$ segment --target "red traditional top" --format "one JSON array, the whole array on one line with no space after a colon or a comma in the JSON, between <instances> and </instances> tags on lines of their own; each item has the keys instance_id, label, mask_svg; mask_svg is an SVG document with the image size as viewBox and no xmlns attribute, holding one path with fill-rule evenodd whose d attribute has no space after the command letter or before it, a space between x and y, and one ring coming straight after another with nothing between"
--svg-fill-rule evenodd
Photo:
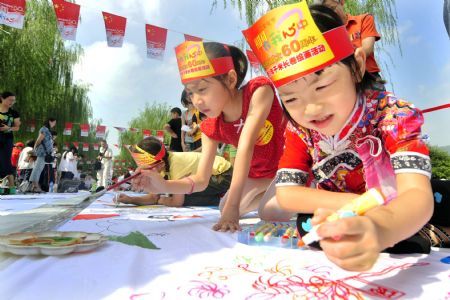
<instances>
[{"instance_id":1,"label":"red traditional top","mask_svg":"<svg viewBox=\"0 0 450 300\"><path fill-rule=\"evenodd\" d=\"M286 139L285 149L279 164L276 181L276 186L293 185L307 185L312 181L319 188L339 192L349 192L361 194L366 191L366 186L362 161L356 149L357 140L370 135L380 139L383 147L389 157L395 173L419 173L431 177L431 166L428 149L421 136L421 127L423 123L422 113L411 104L385 92L370 92L360 96L355 107L346 124L339 133L331 137L324 136L315 131L302 128L296 128L289 123L285 133ZM313 177L309 178L310 173Z\"/></svg>"},{"instance_id":2,"label":"red traditional top","mask_svg":"<svg viewBox=\"0 0 450 300\"><path fill-rule=\"evenodd\" d=\"M276 173L278 163L283 151L284 140L283 135L286 124L283 117L283 112L273 86L269 79L265 77L258 77L249 81L246 85L242 87L243 94L242 109L242 113L240 118L233 122L228 122L224 121L223 114L216 118L208 118L201 123L201 131L210 138L218 141L238 147L240 135L245 122L253 94L259 87L267 85L273 89L275 94L270 112L264 126L261 130L255 145L250 167L249 174L249 178L273 178Z\"/></svg>"}]
</instances>

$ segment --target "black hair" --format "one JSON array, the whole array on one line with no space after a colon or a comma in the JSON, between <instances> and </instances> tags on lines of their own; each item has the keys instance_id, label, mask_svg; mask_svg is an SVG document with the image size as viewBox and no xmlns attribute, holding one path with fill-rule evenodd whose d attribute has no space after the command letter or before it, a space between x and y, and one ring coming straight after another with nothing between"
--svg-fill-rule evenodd
<instances>
[{"instance_id":1,"label":"black hair","mask_svg":"<svg viewBox=\"0 0 450 300\"><path fill-rule=\"evenodd\" d=\"M145 138L137 144L141 149L153 155L157 155L164 146L158 138L151 136ZM170 166L168 158L169 158L169 152L166 150L165 156L162 158L162 162L163 160L165 164L165 172L168 173L170 169ZM167 179L167 176L164 177Z\"/></svg>"},{"instance_id":2,"label":"black hair","mask_svg":"<svg viewBox=\"0 0 450 300\"><path fill-rule=\"evenodd\" d=\"M234 46L226 45L220 43L214 42L204 42L204 48L206 53L209 59L211 59L230 56L233 61L234 68L237 74L237 79L236 88L239 88L244 80L248 69L248 64L247 59L244 53L238 48ZM223 83L225 78L226 78L227 74L226 74L213 77Z\"/></svg>"},{"instance_id":3,"label":"black hair","mask_svg":"<svg viewBox=\"0 0 450 300\"><path fill-rule=\"evenodd\" d=\"M33 149L35 142L35 140L31 139L29 140L27 140L25 144L27 148L28 147L32 147Z\"/></svg>"},{"instance_id":4,"label":"black hair","mask_svg":"<svg viewBox=\"0 0 450 300\"><path fill-rule=\"evenodd\" d=\"M7 98L11 96L15 96L15 94L11 92L7 91L4 91L4 92L0 94L0 103L2 103L2 100Z\"/></svg>"},{"instance_id":5,"label":"black hair","mask_svg":"<svg viewBox=\"0 0 450 300\"><path fill-rule=\"evenodd\" d=\"M309 6L310 11L313 19L319 29L322 33L344 25L343 22L337 13L332 9L327 6L318 4L314 4ZM384 83L384 81L380 81L375 77L371 74L366 71L364 74L360 74L359 67L354 55L353 54L337 62L343 64L349 68L352 78L355 83L355 88L358 93L363 92L367 90L372 89L377 82ZM282 102L281 102L284 112L288 120L293 124L298 126L298 123L292 118ZM322 73L319 71L315 73ZM361 81L359 79L362 77Z\"/></svg>"},{"instance_id":6,"label":"black hair","mask_svg":"<svg viewBox=\"0 0 450 300\"><path fill-rule=\"evenodd\" d=\"M189 104L191 104L192 103L186 90L183 90L183 91L181 95L181 103L183 106L183 107L187 108Z\"/></svg>"},{"instance_id":7,"label":"black hair","mask_svg":"<svg viewBox=\"0 0 450 300\"><path fill-rule=\"evenodd\" d=\"M57 136L58 134L56 130L52 130L50 131L52 136Z\"/></svg>"},{"instance_id":8,"label":"black hair","mask_svg":"<svg viewBox=\"0 0 450 300\"><path fill-rule=\"evenodd\" d=\"M45 121L44 126L48 128L49 129L51 128L50 123L51 122L57 121L56 120L56 118L51 117L49 118Z\"/></svg>"},{"instance_id":9,"label":"black hair","mask_svg":"<svg viewBox=\"0 0 450 300\"><path fill-rule=\"evenodd\" d=\"M181 109L177 107L173 107L175 108L172 108L170 112L173 113L177 113L180 117L181 115Z\"/></svg>"}]
</instances>

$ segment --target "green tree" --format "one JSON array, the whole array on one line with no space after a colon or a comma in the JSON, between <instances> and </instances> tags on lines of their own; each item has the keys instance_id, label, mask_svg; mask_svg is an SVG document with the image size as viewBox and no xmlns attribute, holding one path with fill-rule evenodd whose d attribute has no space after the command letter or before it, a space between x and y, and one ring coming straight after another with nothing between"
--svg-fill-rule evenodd
<instances>
[{"instance_id":1,"label":"green tree","mask_svg":"<svg viewBox=\"0 0 450 300\"><path fill-rule=\"evenodd\" d=\"M65 122L82 123L90 123L92 118L92 110L88 94L89 87L85 85L80 85L73 82L73 67L77 62L82 53L81 47L74 43L63 41L57 28L55 13L50 1L28 0L24 28L19 30L1 25L0 38L0 91L7 90L14 92L17 97L16 109L20 112L22 124L20 131L15 134L16 140L24 140L37 137L37 132L27 132L27 126L33 119L38 130L48 117L55 117L57 121L58 143L78 141L80 136L75 134L69 137L63 137L62 133Z\"/></svg>"},{"instance_id":2,"label":"green tree","mask_svg":"<svg viewBox=\"0 0 450 300\"><path fill-rule=\"evenodd\" d=\"M431 146L429 147L430 151L430 155L432 166L432 178L435 179L449 179L450 181L450 157L449 153L443 150L436 146Z\"/></svg>"}]
</instances>

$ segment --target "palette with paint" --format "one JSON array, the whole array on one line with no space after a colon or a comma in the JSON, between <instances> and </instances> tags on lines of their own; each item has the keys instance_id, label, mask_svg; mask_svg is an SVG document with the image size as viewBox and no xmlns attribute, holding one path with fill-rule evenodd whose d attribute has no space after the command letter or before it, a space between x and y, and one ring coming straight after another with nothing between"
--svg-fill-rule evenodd
<instances>
[{"instance_id":1,"label":"palette with paint","mask_svg":"<svg viewBox=\"0 0 450 300\"><path fill-rule=\"evenodd\" d=\"M63 255L75 252L85 252L90 251L104 244L109 239L102 234L81 232L45 231L47 232L38 232L34 233L30 232L9 234L9 235L0 235L0 252L7 252L18 255Z\"/></svg>"},{"instance_id":2,"label":"palette with paint","mask_svg":"<svg viewBox=\"0 0 450 300\"><path fill-rule=\"evenodd\" d=\"M242 230L238 234L238 241L241 243L253 246L266 246L286 248L290 248L294 249L303 247L303 244L299 238L295 222L260 222L256 224L242 225Z\"/></svg>"}]
</instances>

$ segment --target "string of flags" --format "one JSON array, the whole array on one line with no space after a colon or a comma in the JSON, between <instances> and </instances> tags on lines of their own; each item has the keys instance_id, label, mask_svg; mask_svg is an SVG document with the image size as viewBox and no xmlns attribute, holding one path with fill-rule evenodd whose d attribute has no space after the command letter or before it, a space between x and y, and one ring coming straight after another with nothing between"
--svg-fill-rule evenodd
<instances>
[{"instance_id":1,"label":"string of flags","mask_svg":"<svg viewBox=\"0 0 450 300\"><path fill-rule=\"evenodd\" d=\"M62 0L52 0L55 13L57 20L57 26L63 40L68 40L75 41L80 17L80 5ZM165 51L168 31L180 32L150 24L145 24L145 32L147 51L147 57L152 59L163 60ZM19 29L23 29L26 9L26 0L0 0L0 24ZM125 17L102 11L106 34L106 38L108 47L122 47L126 30L127 18ZM252 67L259 70L260 64L258 60L252 51L247 50L246 53ZM204 39L199 37L183 33L185 41L200 41Z\"/></svg>"}]
</instances>

